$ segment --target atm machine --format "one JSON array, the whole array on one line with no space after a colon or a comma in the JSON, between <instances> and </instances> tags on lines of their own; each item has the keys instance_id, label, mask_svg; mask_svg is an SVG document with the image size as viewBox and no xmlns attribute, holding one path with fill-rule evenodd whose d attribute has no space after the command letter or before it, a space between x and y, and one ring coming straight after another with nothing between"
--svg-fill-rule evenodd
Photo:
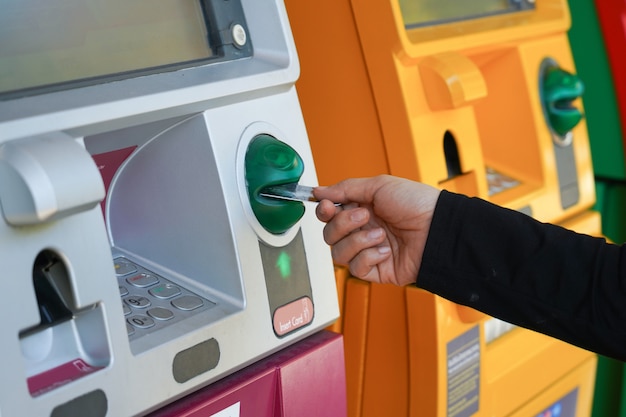
<instances>
[{"instance_id":1,"label":"atm machine","mask_svg":"<svg viewBox=\"0 0 626 417\"><path fill-rule=\"evenodd\" d=\"M626 45L626 2L622 0L594 1L594 15L597 19L598 29L605 59L601 67L590 66L590 70L601 72L598 77L604 80L611 88L610 94L602 96L603 101L599 107L614 117L602 123L604 129L613 128L608 134L594 136L591 142L594 160L599 162L594 165L597 182L597 187L600 197L599 202L602 206L603 223L611 239L620 243L626 241L626 224L623 214L623 206L626 199L626 189L625 185L626 177L626 143L623 132L626 128L626 81L623 75L626 68L626 59L622 51ZM589 54L584 48L588 42L586 37L580 44L578 53L582 56Z\"/></svg>"},{"instance_id":2,"label":"atm machine","mask_svg":"<svg viewBox=\"0 0 626 417\"><path fill-rule=\"evenodd\" d=\"M626 65L623 49L626 45L626 35L624 31L626 4L623 0L612 0L588 2L583 0L570 0L572 25L569 36L579 73L585 79L593 80L593 87L589 81L585 101L597 192L596 207L601 212L603 233L615 243L626 242L626 220L623 215L626 202L626 169L623 133L626 122L626 85L623 75ZM626 405L623 400L626 385L623 362L600 356L598 360L598 366L592 416L626 416Z\"/></svg>"},{"instance_id":3,"label":"atm machine","mask_svg":"<svg viewBox=\"0 0 626 417\"><path fill-rule=\"evenodd\" d=\"M594 1L600 22L608 57L612 70L612 77L615 87L618 100L618 110L623 124L626 120L626 83L622 75L626 67L626 60L622 52L626 41L626 35L625 31L626 21L626 3L622 0L612 0L601 2L603 1Z\"/></svg>"},{"instance_id":4,"label":"atm machine","mask_svg":"<svg viewBox=\"0 0 626 417\"><path fill-rule=\"evenodd\" d=\"M287 0L286 4L303 69L297 86L321 183L333 183L348 177L394 174L486 200L585 233L600 235L600 216L590 208L595 202L594 181L584 113L580 99L585 87L576 74L566 33L571 22L566 0L486 0L467 2L455 0L355 0L306 2ZM353 278L345 271L337 272L342 319L334 328L345 336L349 416L541 416L582 417L590 413L597 356L551 338L522 329L418 289L364 283Z\"/></svg>"},{"instance_id":5,"label":"atm machine","mask_svg":"<svg viewBox=\"0 0 626 417\"><path fill-rule=\"evenodd\" d=\"M288 183L317 184L317 177L295 88L299 65L283 2L270 0L193 0L178 2L57 0L44 3L4 1L0 24L0 253L8 293L0 309L3 313L1 350L4 364L0 379L0 416L141 416L205 387L230 380L234 388L246 375L237 372L279 352L291 352L266 369L277 369L306 356L319 347L342 350L341 338L317 335L339 316L331 257L313 209L300 202L277 201L259 195L263 187ZM316 366L336 383L343 377L343 354L329 356ZM246 407L243 394L220 415L230 415L241 401L241 416L261 415ZM307 367L291 368L292 380L307 383ZM308 386L295 401L312 399L320 386ZM342 386L333 384L341 402Z\"/></svg>"}]
</instances>

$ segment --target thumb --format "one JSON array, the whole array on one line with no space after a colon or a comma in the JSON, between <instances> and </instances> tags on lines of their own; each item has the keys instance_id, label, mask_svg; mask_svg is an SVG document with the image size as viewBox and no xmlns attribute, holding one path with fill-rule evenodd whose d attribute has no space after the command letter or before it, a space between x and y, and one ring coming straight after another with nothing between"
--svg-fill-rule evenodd
<instances>
[{"instance_id":1,"label":"thumb","mask_svg":"<svg viewBox=\"0 0 626 417\"><path fill-rule=\"evenodd\" d=\"M364 178L353 178L344 180L336 184L328 186L322 186L316 187L313 191L315 197L320 200L325 199L331 200L335 203L345 204L353 202L358 203L368 203L372 201L376 188L372 179Z\"/></svg>"}]
</instances>

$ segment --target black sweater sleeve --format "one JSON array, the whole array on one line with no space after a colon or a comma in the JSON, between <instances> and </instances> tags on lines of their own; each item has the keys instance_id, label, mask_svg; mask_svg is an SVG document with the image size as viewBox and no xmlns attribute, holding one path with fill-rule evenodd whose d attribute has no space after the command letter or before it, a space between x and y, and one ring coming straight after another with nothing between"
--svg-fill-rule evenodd
<instances>
[{"instance_id":1,"label":"black sweater sleeve","mask_svg":"<svg viewBox=\"0 0 626 417\"><path fill-rule=\"evenodd\" d=\"M626 361L626 247L607 243L604 239L582 235L558 226L539 222L524 214L497 206L482 200L443 191L438 200L417 281L418 286L459 304L466 305L508 322L546 334L594 352Z\"/></svg>"}]
</instances>

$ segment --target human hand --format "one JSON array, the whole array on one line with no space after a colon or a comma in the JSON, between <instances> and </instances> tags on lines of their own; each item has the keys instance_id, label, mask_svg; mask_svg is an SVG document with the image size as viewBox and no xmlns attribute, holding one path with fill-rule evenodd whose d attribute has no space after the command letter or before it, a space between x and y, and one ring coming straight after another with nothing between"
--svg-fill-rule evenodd
<instances>
[{"instance_id":1,"label":"human hand","mask_svg":"<svg viewBox=\"0 0 626 417\"><path fill-rule=\"evenodd\" d=\"M348 179L331 186L314 188L314 196L320 200L316 210L317 217L327 224L324 228L324 239L330 245L333 258L338 264L347 265L353 276L372 282L406 285L416 281L433 214L440 190L425 184L387 175L368 178Z\"/></svg>"}]
</instances>

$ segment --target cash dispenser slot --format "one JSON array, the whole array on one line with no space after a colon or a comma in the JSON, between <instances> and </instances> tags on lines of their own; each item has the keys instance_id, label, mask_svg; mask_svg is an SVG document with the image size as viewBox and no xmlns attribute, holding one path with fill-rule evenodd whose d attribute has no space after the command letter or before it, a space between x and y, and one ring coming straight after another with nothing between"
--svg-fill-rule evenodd
<instances>
[{"instance_id":1,"label":"cash dispenser slot","mask_svg":"<svg viewBox=\"0 0 626 417\"><path fill-rule=\"evenodd\" d=\"M74 297L68 269L60 257L50 250L43 250L35 260L33 268L33 285L41 319L38 325L20 332L20 343L26 366L28 388L31 395L35 397L93 373L107 366L111 360L101 304L95 304L79 307Z\"/></svg>"},{"instance_id":2,"label":"cash dispenser slot","mask_svg":"<svg viewBox=\"0 0 626 417\"><path fill-rule=\"evenodd\" d=\"M448 190L453 191L462 192L469 195L480 195L479 177L475 169L464 171L460 150L455 135L448 129L444 134L442 148L446 166L447 178L439 182L440 186Z\"/></svg>"},{"instance_id":3,"label":"cash dispenser slot","mask_svg":"<svg viewBox=\"0 0 626 417\"><path fill-rule=\"evenodd\" d=\"M32 292L40 322L19 331L19 341L29 393L34 397L55 389L105 368L111 362L111 356L102 303L98 301L86 301L78 296L72 261L61 247L56 249L44 248L34 257L32 265ZM0 147L0 199L4 220L13 227L34 234L53 228L56 222L86 213L95 207L103 197L104 188L96 167L82 145L77 141L61 133L55 133L7 142ZM74 234L68 231L66 236L68 240L75 238ZM73 176L72 172L82 172Z\"/></svg>"},{"instance_id":4,"label":"cash dispenser slot","mask_svg":"<svg viewBox=\"0 0 626 417\"><path fill-rule=\"evenodd\" d=\"M469 130L467 124L471 123L467 117L471 112L471 106L475 103L485 99L488 93L482 73L475 63L463 55L453 52L444 52L421 59L418 65L419 73L428 107L434 112L440 113L443 120L448 120L448 125L441 138L443 159L440 164L438 185L452 191L461 192L470 195L480 195L485 186L480 184L484 167L476 164L476 157L481 150L472 148L472 140L466 137ZM449 115L446 119L442 115Z\"/></svg>"},{"instance_id":5,"label":"cash dispenser slot","mask_svg":"<svg viewBox=\"0 0 626 417\"><path fill-rule=\"evenodd\" d=\"M462 170L459 153L457 144L455 139L453 135L448 131L444 134L443 145L444 153L445 157L447 170L448 174L448 179L450 179L463 174Z\"/></svg>"},{"instance_id":6,"label":"cash dispenser slot","mask_svg":"<svg viewBox=\"0 0 626 417\"><path fill-rule=\"evenodd\" d=\"M33 282L41 321L35 330L41 330L58 324L74 318L74 313L69 307L75 305L69 286L69 282L66 269L63 265L61 260L56 257L49 251L44 251L36 258L33 269Z\"/></svg>"}]
</instances>

